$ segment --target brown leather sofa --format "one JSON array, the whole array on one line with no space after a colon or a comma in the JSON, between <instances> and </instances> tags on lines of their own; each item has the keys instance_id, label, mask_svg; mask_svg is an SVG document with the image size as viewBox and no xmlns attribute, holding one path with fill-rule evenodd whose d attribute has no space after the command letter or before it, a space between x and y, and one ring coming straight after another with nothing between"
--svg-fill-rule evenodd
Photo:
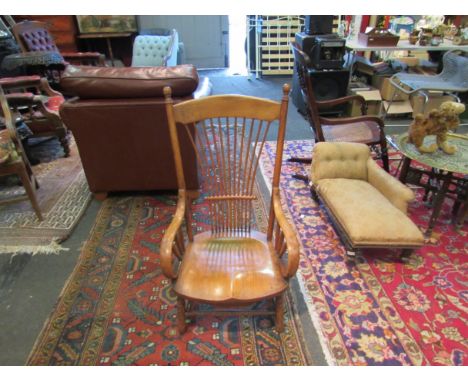
<instances>
[{"instance_id":1,"label":"brown leather sofa","mask_svg":"<svg viewBox=\"0 0 468 382\"><path fill-rule=\"evenodd\" d=\"M192 98L199 82L196 68L191 65L182 65L173 67L134 67L128 68L68 66L61 78L61 85L66 91L74 94L78 97L65 102L60 109L60 114L64 122L74 135L91 192L99 199L104 199L109 191L162 190L177 189L177 184L168 130L163 92L164 86L171 86L175 103ZM189 189L198 189L198 181L195 152L187 133L180 131L180 136L186 180Z\"/></svg>"}]
</instances>

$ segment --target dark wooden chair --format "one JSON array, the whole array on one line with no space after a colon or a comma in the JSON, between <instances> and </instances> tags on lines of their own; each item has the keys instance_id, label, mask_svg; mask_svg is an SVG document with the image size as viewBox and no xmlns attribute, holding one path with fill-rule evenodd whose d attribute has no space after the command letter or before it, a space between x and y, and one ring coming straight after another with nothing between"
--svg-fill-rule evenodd
<instances>
[{"instance_id":1,"label":"dark wooden chair","mask_svg":"<svg viewBox=\"0 0 468 382\"><path fill-rule=\"evenodd\" d=\"M40 137L55 136L59 139L64 151L65 157L68 157L70 153L68 131L61 119L59 113L59 108L65 100L61 93L52 89L49 84L46 78L42 78L38 76L21 76L19 77L0 78L0 83L5 93L9 105L17 115L20 115L26 125L28 126L32 133L31 137Z\"/></svg>"},{"instance_id":2,"label":"dark wooden chair","mask_svg":"<svg viewBox=\"0 0 468 382\"><path fill-rule=\"evenodd\" d=\"M179 195L175 215L161 242L161 264L164 274L173 280L175 293L178 297L178 327L181 333L186 330L185 318L208 312L195 309L198 302L225 308L210 313L233 314L232 307L245 307L261 300L275 301L275 309L259 311L241 309L246 314L271 314L276 316L276 328L280 333L283 329L284 294L288 287L288 280L296 274L299 258L299 245L295 232L286 219L281 206L279 184L286 121L289 86L284 85L282 103L260 98L235 95L210 96L173 105L169 86L164 89L170 133L179 188ZM256 197L254 191L259 158L268 130L279 122L277 147L268 227L265 233L252 229L252 202ZM197 154L204 200L208 205L210 230L196 234L192 233L192 199L185 185L179 138L179 134L188 134ZM185 235L183 226L188 227Z\"/></svg>"},{"instance_id":3,"label":"dark wooden chair","mask_svg":"<svg viewBox=\"0 0 468 382\"><path fill-rule=\"evenodd\" d=\"M309 75L310 59L306 53L302 51L296 42L291 44L294 55L296 68L298 75L302 95L306 106L306 117L314 133L315 138L315 142L329 141L330 142L345 142L364 143L377 149L379 157L382 159L384 169L389 172L389 162L387 148L387 144L384 131L384 123L380 117L366 115L366 104L364 98L358 95L347 96L332 100L322 101L317 101L314 95L312 82ZM362 116L329 118L319 115L319 111L354 101L360 102L361 106ZM311 158L291 158L292 161L310 162Z\"/></svg>"},{"instance_id":4,"label":"dark wooden chair","mask_svg":"<svg viewBox=\"0 0 468 382\"><path fill-rule=\"evenodd\" d=\"M11 112L2 88L0 87L0 97L1 109L3 117L3 124L7 128L0 130L0 176L15 175L19 177L26 192L26 196L22 196L10 198L0 201L1 204L11 203L29 199L38 218L41 222L43 219L36 196L35 191L39 186L37 181L33 174L30 164L25 154L20 140L17 135L15 126Z\"/></svg>"},{"instance_id":5,"label":"dark wooden chair","mask_svg":"<svg viewBox=\"0 0 468 382\"><path fill-rule=\"evenodd\" d=\"M48 51L59 52L65 60L64 64L86 65L99 66L105 66L105 56L97 52L60 52L54 41L54 40L48 29L47 23L36 21L25 20L16 24L12 27L12 31L18 44L23 52Z\"/></svg>"}]
</instances>

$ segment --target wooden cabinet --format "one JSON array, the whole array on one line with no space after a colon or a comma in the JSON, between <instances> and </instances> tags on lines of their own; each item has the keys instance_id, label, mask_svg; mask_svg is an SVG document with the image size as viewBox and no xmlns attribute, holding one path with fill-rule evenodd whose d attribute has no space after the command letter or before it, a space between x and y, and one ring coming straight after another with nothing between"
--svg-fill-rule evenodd
<instances>
[{"instance_id":1,"label":"wooden cabinet","mask_svg":"<svg viewBox=\"0 0 468 382\"><path fill-rule=\"evenodd\" d=\"M59 50L65 52L77 52L77 46L76 41L77 29L75 20L75 16L69 15L59 15L55 16L43 15L22 15L20 16L14 16L15 21L19 22L24 20L39 21L47 23L49 31L52 35Z\"/></svg>"}]
</instances>

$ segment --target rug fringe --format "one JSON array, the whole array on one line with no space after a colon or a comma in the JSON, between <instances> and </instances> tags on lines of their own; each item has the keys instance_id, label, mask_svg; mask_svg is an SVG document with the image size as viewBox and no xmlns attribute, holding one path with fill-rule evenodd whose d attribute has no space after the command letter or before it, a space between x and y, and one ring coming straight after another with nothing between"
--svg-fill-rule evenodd
<instances>
[{"instance_id":1,"label":"rug fringe","mask_svg":"<svg viewBox=\"0 0 468 382\"><path fill-rule=\"evenodd\" d=\"M322 349L321 349L326 361L329 366L336 366L337 364L335 359L329 349L326 338L322 331L319 314L317 312L313 302L312 297L306 290L305 281L302 274L299 271L296 276L297 276L299 286L311 319L312 323L314 327Z\"/></svg>"},{"instance_id":2,"label":"rug fringe","mask_svg":"<svg viewBox=\"0 0 468 382\"><path fill-rule=\"evenodd\" d=\"M0 245L0 255L4 254L13 255L23 254L25 253L33 255L58 255L60 252L69 250L70 249L62 246L55 240L49 244L45 245L36 245L32 246L22 245Z\"/></svg>"}]
</instances>

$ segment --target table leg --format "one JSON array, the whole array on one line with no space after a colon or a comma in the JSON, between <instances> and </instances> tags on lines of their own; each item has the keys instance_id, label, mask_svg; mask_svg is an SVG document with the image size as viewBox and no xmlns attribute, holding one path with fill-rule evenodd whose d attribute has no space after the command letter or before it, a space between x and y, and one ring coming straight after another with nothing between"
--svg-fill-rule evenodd
<instances>
[{"instance_id":1,"label":"table leg","mask_svg":"<svg viewBox=\"0 0 468 382\"><path fill-rule=\"evenodd\" d=\"M405 156L403 160L403 164L402 165L400 174L399 178L400 182L404 183L405 185L409 168L411 161L411 159Z\"/></svg>"},{"instance_id":2,"label":"table leg","mask_svg":"<svg viewBox=\"0 0 468 382\"><path fill-rule=\"evenodd\" d=\"M442 184L440 188L434 196L433 210L426 233L426 237L430 237L433 229L440 213L444 198L447 191L449 187L452 173L448 172L442 177Z\"/></svg>"}]
</instances>

